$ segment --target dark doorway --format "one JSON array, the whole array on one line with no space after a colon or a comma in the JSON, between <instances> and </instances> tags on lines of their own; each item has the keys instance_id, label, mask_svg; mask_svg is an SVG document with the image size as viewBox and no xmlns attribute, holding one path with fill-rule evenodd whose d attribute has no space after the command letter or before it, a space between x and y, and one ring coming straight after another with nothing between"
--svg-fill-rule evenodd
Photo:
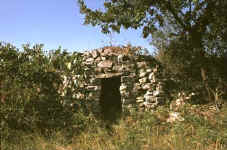
<instances>
[{"instance_id":1,"label":"dark doorway","mask_svg":"<svg viewBox=\"0 0 227 150\"><path fill-rule=\"evenodd\" d=\"M116 77L106 78L101 79L101 90L100 101L101 111L104 120L112 121L116 121L120 116L122 111L122 107L120 91L119 89L121 82L121 77L119 76Z\"/></svg>"}]
</instances>

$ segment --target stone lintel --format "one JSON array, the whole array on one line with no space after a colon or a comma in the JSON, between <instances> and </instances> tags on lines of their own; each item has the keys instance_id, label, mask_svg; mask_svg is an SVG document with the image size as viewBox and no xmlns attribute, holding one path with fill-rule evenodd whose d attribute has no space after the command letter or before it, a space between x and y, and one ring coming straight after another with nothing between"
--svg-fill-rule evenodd
<instances>
[{"instance_id":1,"label":"stone lintel","mask_svg":"<svg viewBox=\"0 0 227 150\"><path fill-rule=\"evenodd\" d=\"M104 74L99 74L94 77L96 78L110 78L120 76L124 74L122 73L108 73Z\"/></svg>"}]
</instances>

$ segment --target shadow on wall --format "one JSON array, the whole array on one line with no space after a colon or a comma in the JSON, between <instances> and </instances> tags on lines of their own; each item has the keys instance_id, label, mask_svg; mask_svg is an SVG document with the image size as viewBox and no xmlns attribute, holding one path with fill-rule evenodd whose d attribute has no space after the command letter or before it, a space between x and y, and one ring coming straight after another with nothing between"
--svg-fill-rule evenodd
<instances>
[{"instance_id":1,"label":"shadow on wall","mask_svg":"<svg viewBox=\"0 0 227 150\"><path fill-rule=\"evenodd\" d=\"M102 78L101 81L101 89L100 102L102 118L104 119L104 121L116 122L117 119L120 118L122 110L122 106L120 90L119 90L121 83L121 77L119 76L115 76L117 77L106 78Z\"/></svg>"}]
</instances>

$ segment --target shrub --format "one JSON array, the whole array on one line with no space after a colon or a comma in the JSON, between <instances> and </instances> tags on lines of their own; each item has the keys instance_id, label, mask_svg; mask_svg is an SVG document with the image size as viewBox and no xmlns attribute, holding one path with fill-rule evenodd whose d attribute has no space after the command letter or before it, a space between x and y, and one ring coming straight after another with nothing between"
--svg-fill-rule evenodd
<instances>
[{"instance_id":1,"label":"shrub","mask_svg":"<svg viewBox=\"0 0 227 150\"><path fill-rule=\"evenodd\" d=\"M19 133L20 131L27 132L33 132L34 130L38 130L45 135L48 135L55 131L73 126L73 125L78 126L77 130L82 130L81 125L81 121L84 121L83 117L75 118L75 113L80 113L84 112L85 107L81 107L82 103L83 102L76 99L75 95L80 89L78 85L78 80L82 80L84 79L82 66L80 64L82 60L80 53L69 53L60 49L58 49L49 53L44 52L43 45L36 45L31 48L29 45L24 45L22 51L9 44L0 43L0 96L1 110L0 114L1 120L1 132L5 138L13 136L14 131ZM75 75L80 75L80 78L75 79ZM65 77L67 80L67 85L65 85ZM77 109L74 108L78 105ZM77 119L77 121L71 121Z\"/></svg>"}]
</instances>

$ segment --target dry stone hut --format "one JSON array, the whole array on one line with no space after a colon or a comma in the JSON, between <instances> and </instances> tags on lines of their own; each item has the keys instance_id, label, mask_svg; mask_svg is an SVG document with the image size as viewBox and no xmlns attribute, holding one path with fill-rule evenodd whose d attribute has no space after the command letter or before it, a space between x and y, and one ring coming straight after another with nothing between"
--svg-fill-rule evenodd
<instances>
[{"instance_id":1,"label":"dry stone hut","mask_svg":"<svg viewBox=\"0 0 227 150\"><path fill-rule=\"evenodd\" d=\"M83 53L83 63L88 79L86 82L85 90L87 90L87 99L91 100L101 107L101 111L110 111L116 109L120 109L126 107L131 107L133 106L141 108L147 108L152 109L156 107L164 102L165 92L163 82L163 78L161 75L161 67L155 59L151 56L141 54L137 51L131 47L104 47L104 48L91 51Z\"/></svg>"}]
</instances>

